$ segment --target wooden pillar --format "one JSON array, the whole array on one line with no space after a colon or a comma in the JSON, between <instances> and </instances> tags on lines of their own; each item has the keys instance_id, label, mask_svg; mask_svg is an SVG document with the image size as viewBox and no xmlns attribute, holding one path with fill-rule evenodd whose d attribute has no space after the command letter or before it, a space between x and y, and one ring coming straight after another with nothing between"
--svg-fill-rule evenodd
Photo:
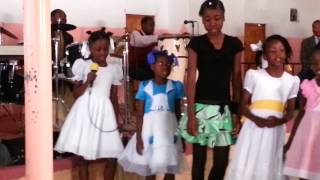
<instances>
[{"instance_id":1,"label":"wooden pillar","mask_svg":"<svg viewBox=\"0 0 320 180\"><path fill-rule=\"evenodd\" d=\"M26 144L26 179L31 180L53 180L53 175L52 126L52 95L51 44L49 9L50 0L24 0L23 3L24 14L23 12L24 56L25 78L25 118L26 130L25 134Z\"/></svg>"}]
</instances>

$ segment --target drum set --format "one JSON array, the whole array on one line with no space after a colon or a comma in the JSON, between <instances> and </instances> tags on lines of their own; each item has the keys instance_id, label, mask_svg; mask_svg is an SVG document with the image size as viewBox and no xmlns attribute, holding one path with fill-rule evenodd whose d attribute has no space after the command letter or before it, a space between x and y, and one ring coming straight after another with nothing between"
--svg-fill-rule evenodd
<instances>
[{"instance_id":1,"label":"drum set","mask_svg":"<svg viewBox=\"0 0 320 180\"><path fill-rule=\"evenodd\" d=\"M14 107L7 105L15 104L20 106L24 104L24 85L23 66L23 62L20 57L16 54L8 55L7 53L6 55L0 54L0 103L1 109L3 109L8 117L14 120L14 122L18 122L16 121L14 114L9 110ZM14 34L2 27L0 27L0 46L2 43L2 34L6 35L11 38L16 40L18 39ZM22 108L18 108L20 109L20 118L22 118Z\"/></svg>"}]
</instances>

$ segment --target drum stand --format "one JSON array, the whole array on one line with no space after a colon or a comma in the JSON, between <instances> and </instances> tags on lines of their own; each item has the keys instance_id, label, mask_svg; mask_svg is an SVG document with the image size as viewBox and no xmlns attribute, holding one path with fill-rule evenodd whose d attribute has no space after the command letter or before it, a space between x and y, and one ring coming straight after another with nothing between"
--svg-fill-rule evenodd
<instances>
[{"instance_id":1,"label":"drum stand","mask_svg":"<svg viewBox=\"0 0 320 180\"><path fill-rule=\"evenodd\" d=\"M66 104L63 98L60 97L60 96L59 90L62 89L63 89L63 83L61 83L61 88L59 86L59 50L60 40L59 36L57 36L52 39L54 43L54 66L53 64L54 75L53 80L54 78L54 88L55 92L54 94L53 101L55 101L55 123L56 123L60 120L58 119L59 109L59 103L61 103L66 111L69 111L69 109ZM58 28L57 33L57 34L62 33Z\"/></svg>"},{"instance_id":2,"label":"drum stand","mask_svg":"<svg viewBox=\"0 0 320 180\"><path fill-rule=\"evenodd\" d=\"M123 59L122 65L123 63L124 82L124 119L123 130L129 132L131 132L135 130L133 119L131 114L132 112L132 110L130 106L131 94L130 80L129 73L129 54L128 56L129 50L129 35L127 31L126 32L124 37L125 43L125 47L123 51Z\"/></svg>"}]
</instances>

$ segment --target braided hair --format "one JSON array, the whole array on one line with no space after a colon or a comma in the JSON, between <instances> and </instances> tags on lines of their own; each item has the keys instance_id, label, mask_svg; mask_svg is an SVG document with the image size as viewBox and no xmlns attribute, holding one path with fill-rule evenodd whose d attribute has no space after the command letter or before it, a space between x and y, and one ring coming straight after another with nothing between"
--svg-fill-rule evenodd
<instances>
[{"instance_id":1,"label":"braided hair","mask_svg":"<svg viewBox=\"0 0 320 180\"><path fill-rule=\"evenodd\" d=\"M204 11L208 9L213 9L222 11L222 15L223 14L225 13L225 9L223 4L222 1L218 0L205 0L207 1L203 2L200 8L199 12L199 16L203 16L204 15Z\"/></svg>"},{"instance_id":2,"label":"braided hair","mask_svg":"<svg viewBox=\"0 0 320 180\"><path fill-rule=\"evenodd\" d=\"M102 29L93 32L89 31L86 33L90 34L89 38L88 39L88 43L89 47L91 47L93 43L94 43L99 40L103 39L106 40L108 46L109 44L110 46L110 36L113 34L110 32L105 32L105 27L100 28Z\"/></svg>"}]
</instances>

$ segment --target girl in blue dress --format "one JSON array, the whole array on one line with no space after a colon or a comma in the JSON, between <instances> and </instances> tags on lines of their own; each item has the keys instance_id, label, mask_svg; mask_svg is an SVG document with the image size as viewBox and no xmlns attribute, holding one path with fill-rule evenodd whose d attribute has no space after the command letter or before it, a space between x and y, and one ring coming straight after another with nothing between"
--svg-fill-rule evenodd
<instances>
[{"instance_id":1,"label":"girl in blue dress","mask_svg":"<svg viewBox=\"0 0 320 180\"><path fill-rule=\"evenodd\" d=\"M169 80L167 78L171 70L171 66L174 62L176 58L173 55L169 56L166 51L153 51L148 54L148 63L154 73L154 79L141 82L136 97L138 101L138 110L137 129L136 133L129 142L123 153L120 156L118 160L122 167L127 171L136 173L146 177L146 179L155 179L155 175L158 173L165 173L165 179L174 179L174 174L178 172L181 158L182 156L182 147L180 139L176 138L177 124L177 119L176 114L179 114L180 99L185 96L184 89L182 83L177 81Z\"/></svg>"}]
</instances>

